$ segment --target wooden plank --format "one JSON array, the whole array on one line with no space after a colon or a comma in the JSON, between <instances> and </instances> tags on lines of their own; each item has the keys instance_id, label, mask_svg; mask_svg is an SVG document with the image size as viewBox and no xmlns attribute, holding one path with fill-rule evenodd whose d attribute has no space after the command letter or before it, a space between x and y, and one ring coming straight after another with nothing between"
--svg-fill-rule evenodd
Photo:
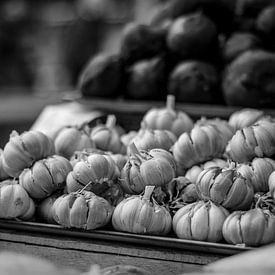
<instances>
[{"instance_id":1,"label":"wooden plank","mask_svg":"<svg viewBox=\"0 0 275 275\"><path fill-rule=\"evenodd\" d=\"M185 272L198 271L202 269L202 266L191 264L187 264L183 262L173 262L165 260L150 259L146 258L129 256L120 255L119 252L116 254L105 254L93 252L94 253L70 249L61 249L57 248L26 244L20 244L11 242L1 241L0 244L0 249L2 250L15 252L28 254L44 258L62 267L71 267L83 271L87 271L92 264L98 264L102 267L104 267L121 264L127 265L140 266L149 271L153 275L179 274Z\"/></svg>"},{"instance_id":2,"label":"wooden plank","mask_svg":"<svg viewBox=\"0 0 275 275\"><path fill-rule=\"evenodd\" d=\"M14 243L56 248L66 250L77 250L81 252L110 254L114 255L118 254L125 257L129 256L134 257L176 262L181 262L199 265L207 264L223 257L222 255L214 254L209 254L201 252L194 252L186 250L181 250L156 247L141 245L136 245L124 243L99 240L92 239L90 240L78 238L72 238L56 236L50 236L35 233L27 234L23 232L16 232L9 230L1 230L0 237L0 241L8 241Z\"/></svg>"}]
</instances>

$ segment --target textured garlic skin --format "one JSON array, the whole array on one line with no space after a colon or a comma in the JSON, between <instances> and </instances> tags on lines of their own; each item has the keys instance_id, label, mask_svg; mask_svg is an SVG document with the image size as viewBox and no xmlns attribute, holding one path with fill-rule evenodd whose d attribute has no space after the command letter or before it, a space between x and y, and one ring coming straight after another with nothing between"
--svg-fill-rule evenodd
<instances>
[{"instance_id":1,"label":"textured garlic skin","mask_svg":"<svg viewBox=\"0 0 275 275\"><path fill-rule=\"evenodd\" d=\"M0 218L9 219L16 218L20 218L20 216L24 216L29 210L31 206L31 199L28 194L23 187L18 184L18 181L10 180L5 180L0 183Z\"/></svg>"},{"instance_id":2,"label":"textured garlic skin","mask_svg":"<svg viewBox=\"0 0 275 275\"><path fill-rule=\"evenodd\" d=\"M84 191L80 193L75 192L68 194L64 194L55 200L52 207L53 213L53 217L56 222L62 226L66 228L80 228L90 230L102 227L106 225L110 221L113 211L113 207L105 199L95 195L91 192L87 191Z\"/></svg>"},{"instance_id":3,"label":"textured garlic skin","mask_svg":"<svg viewBox=\"0 0 275 275\"><path fill-rule=\"evenodd\" d=\"M172 148L172 151L177 164L177 175L184 175L186 170L187 169L193 166L207 161L212 159L221 157L223 153L226 146L225 139L222 138L220 132L216 126L212 125L204 125L200 126L196 126L192 129L190 133L183 133L177 140Z\"/></svg>"},{"instance_id":4,"label":"textured garlic skin","mask_svg":"<svg viewBox=\"0 0 275 275\"><path fill-rule=\"evenodd\" d=\"M176 211L187 204L189 204L199 200L199 198L195 184L190 181L186 178L182 176L171 179L169 183L163 186L154 189L153 195L154 199L158 204L166 207L170 212L172 217Z\"/></svg>"},{"instance_id":5,"label":"textured garlic skin","mask_svg":"<svg viewBox=\"0 0 275 275\"><path fill-rule=\"evenodd\" d=\"M195 165L188 169L185 174L184 176L190 180L191 182L196 183L198 177L201 172L205 169L212 167L217 167L224 168L228 166L228 162L226 160L218 158L215 158L213 159L205 162L200 165Z\"/></svg>"},{"instance_id":6,"label":"textured garlic skin","mask_svg":"<svg viewBox=\"0 0 275 275\"><path fill-rule=\"evenodd\" d=\"M54 154L55 150L53 140L41 132L37 131L30 131L24 132L20 135L15 131L13 131L10 136L9 140L5 146L3 152L3 167L7 174L11 177L18 177L21 172L26 168L30 167L36 160L42 159Z\"/></svg>"},{"instance_id":7,"label":"textured garlic skin","mask_svg":"<svg viewBox=\"0 0 275 275\"><path fill-rule=\"evenodd\" d=\"M66 181L66 190L68 193L77 191L77 190L81 189L88 184L86 190L91 191L97 194L105 190L112 184L116 181L118 177L120 172L117 166L112 158L108 155L104 155L96 153L88 156L86 161L80 161L76 163L72 171L68 175Z\"/></svg>"},{"instance_id":8,"label":"textured garlic skin","mask_svg":"<svg viewBox=\"0 0 275 275\"><path fill-rule=\"evenodd\" d=\"M254 190L255 194L257 192L263 192L265 193L269 191L268 180L268 179L270 175L275 169L275 162L273 159L267 158L254 158L251 163L241 164L237 167L237 171L243 175L245 177L250 177Z\"/></svg>"},{"instance_id":9,"label":"textured garlic skin","mask_svg":"<svg viewBox=\"0 0 275 275\"><path fill-rule=\"evenodd\" d=\"M229 125L236 131L252 125L264 116L264 112L256 109L250 108L245 108L231 114L228 121Z\"/></svg>"},{"instance_id":10,"label":"textured garlic skin","mask_svg":"<svg viewBox=\"0 0 275 275\"><path fill-rule=\"evenodd\" d=\"M122 188L126 193L131 194L139 194L144 191L145 187L149 185L156 186L162 186L166 184L172 180L176 175L176 167L175 162L173 157L170 153L165 150L157 148L158 149L153 149L148 152L143 150L139 152L139 155L131 155L125 165L121 171L119 179L119 183Z\"/></svg>"},{"instance_id":11,"label":"textured garlic skin","mask_svg":"<svg viewBox=\"0 0 275 275\"><path fill-rule=\"evenodd\" d=\"M62 195L63 193L63 191L59 190L58 191L54 193L50 196L46 198L39 202L39 203L37 206L36 215L38 220L44 222L51 224L56 224L56 222L53 216L53 211L52 207L56 199Z\"/></svg>"},{"instance_id":12,"label":"textured garlic skin","mask_svg":"<svg viewBox=\"0 0 275 275\"><path fill-rule=\"evenodd\" d=\"M41 199L45 198L49 196L54 192L59 189L63 189L66 184L66 179L68 174L72 169L70 162L64 157L58 155L54 155L49 157L35 162L32 167L25 169L19 176L19 183L28 193L32 198L37 199Z\"/></svg>"},{"instance_id":13,"label":"textured garlic skin","mask_svg":"<svg viewBox=\"0 0 275 275\"><path fill-rule=\"evenodd\" d=\"M220 119L220 118L207 119L204 117L197 121L196 122L195 126L201 126L212 125L216 127L220 132L221 136L223 138L225 145L231 139L235 132L233 128L228 122L228 121Z\"/></svg>"},{"instance_id":14,"label":"textured garlic skin","mask_svg":"<svg viewBox=\"0 0 275 275\"><path fill-rule=\"evenodd\" d=\"M80 161L86 161L90 155L95 154L100 154L109 156L113 159L119 170L121 170L126 163L128 159L127 155L121 154L115 154L111 152L108 152L93 148L94 149L85 149L81 151L75 151L71 158L70 157L70 161L73 167L74 167L75 164Z\"/></svg>"},{"instance_id":15,"label":"textured garlic skin","mask_svg":"<svg viewBox=\"0 0 275 275\"><path fill-rule=\"evenodd\" d=\"M119 134L115 128L110 127L103 125L98 125L91 130L90 136L94 143L96 148L101 150L106 151L112 152L116 154L125 154L126 152L126 147L124 143L122 142Z\"/></svg>"},{"instance_id":16,"label":"textured garlic skin","mask_svg":"<svg viewBox=\"0 0 275 275\"><path fill-rule=\"evenodd\" d=\"M203 201L200 201L184 206L178 210L175 214L173 218L173 229L179 239L184 239L202 241L214 242L218 242L222 240L222 228L224 221L229 214L227 210L221 206L217 205L210 201L205 202Z\"/></svg>"},{"instance_id":17,"label":"textured garlic skin","mask_svg":"<svg viewBox=\"0 0 275 275\"><path fill-rule=\"evenodd\" d=\"M36 206L33 200L30 197L30 203L28 208L25 213L24 213L18 217L20 219L25 221L29 221L33 219L35 215L36 210Z\"/></svg>"},{"instance_id":18,"label":"textured garlic skin","mask_svg":"<svg viewBox=\"0 0 275 275\"><path fill-rule=\"evenodd\" d=\"M169 151L172 146L176 142L177 138L171 131L165 130L158 130L144 129L140 129L136 136L132 139L132 141L136 146L138 150L146 150L148 151L155 148L160 148ZM127 152L128 156L130 154L128 146Z\"/></svg>"},{"instance_id":19,"label":"textured garlic skin","mask_svg":"<svg viewBox=\"0 0 275 275\"><path fill-rule=\"evenodd\" d=\"M273 198L274 200L275 198L275 171L274 171L269 175L268 182L269 190L270 194Z\"/></svg>"},{"instance_id":20,"label":"textured garlic skin","mask_svg":"<svg viewBox=\"0 0 275 275\"><path fill-rule=\"evenodd\" d=\"M248 210L253 200L254 192L250 177L245 177L238 173L235 168L228 168L224 169L217 167L211 167L204 170L198 176L196 184L198 191L200 197L205 200L210 200L217 204L221 205L225 208L231 211L238 210Z\"/></svg>"},{"instance_id":21,"label":"textured garlic skin","mask_svg":"<svg viewBox=\"0 0 275 275\"><path fill-rule=\"evenodd\" d=\"M236 162L243 163L252 161L253 158L258 157L260 158L273 156L275 153L275 123L271 121L266 120L262 120L257 123L251 126L238 130L229 142L226 149L226 153L230 159Z\"/></svg>"},{"instance_id":22,"label":"textured garlic skin","mask_svg":"<svg viewBox=\"0 0 275 275\"><path fill-rule=\"evenodd\" d=\"M169 108L152 108L145 114L141 122L141 126L143 129L162 130L168 130L172 132L176 137L179 137L182 133L186 132L190 132L193 127L193 122L191 118L185 113L181 111L177 111L173 109Z\"/></svg>"},{"instance_id":23,"label":"textured garlic skin","mask_svg":"<svg viewBox=\"0 0 275 275\"><path fill-rule=\"evenodd\" d=\"M72 155L73 155L75 151L80 151L87 148L94 148L95 146L94 142L91 139L88 132L82 129L80 129L76 127L65 127L61 129L60 129L56 136L54 140L55 147L56 149L56 153L68 159L70 159Z\"/></svg>"},{"instance_id":24,"label":"textured garlic skin","mask_svg":"<svg viewBox=\"0 0 275 275\"><path fill-rule=\"evenodd\" d=\"M155 202L143 196L133 195L123 200L115 207L112 218L112 224L115 230L139 234L162 235L167 235L171 229L172 219L168 210L164 207L159 205Z\"/></svg>"},{"instance_id":25,"label":"textured garlic skin","mask_svg":"<svg viewBox=\"0 0 275 275\"><path fill-rule=\"evenodd\" d=\"M255 208L247 211L236 211L230 214L224 222L222 231L224 239L231 244L244 244L248 246L258 246L267 244L275 241L275 216L267 210L263 210L259 208Z\"/></svg>"},{"instance_id":26,"label":"textured garlic skin","mask_svg":"<svg viewBox=\"0 0 275 275\"><path fill-rule=\"evenodd\" d=\"M10 177L4 169L3 164L3 151L4 150L0 149L0 181L2 181L8 179Z\"/></svg>"}]
</instances>

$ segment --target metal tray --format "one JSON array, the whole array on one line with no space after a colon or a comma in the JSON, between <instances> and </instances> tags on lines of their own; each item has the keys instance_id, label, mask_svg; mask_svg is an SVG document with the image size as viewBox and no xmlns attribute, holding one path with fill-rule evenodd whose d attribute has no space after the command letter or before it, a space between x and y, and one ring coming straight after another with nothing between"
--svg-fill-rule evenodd
<instances>
[{"instance_id":1,"label":"metal tray","mask_svg":"<svg viewBox=\"0 0 275 275\"><path fill-rule=\"evenodd\" d=\"M112 230L101 229L93 230L70 229L64 228L58 225L30 222L7 220L0 219L0 229L16 230L17 231L48 234L58 236L77 237L75 238L93 239L107 241L121 242L134 245L140 245L153 246L157 247L182 250L195 251L202 253L209 253L223 255L227 256L236 254L254 249L255 248L228 244L207 242L178 239L178 238L171 236L167 237L143 235L112 231Z\"/></svg>"}]
</instances>

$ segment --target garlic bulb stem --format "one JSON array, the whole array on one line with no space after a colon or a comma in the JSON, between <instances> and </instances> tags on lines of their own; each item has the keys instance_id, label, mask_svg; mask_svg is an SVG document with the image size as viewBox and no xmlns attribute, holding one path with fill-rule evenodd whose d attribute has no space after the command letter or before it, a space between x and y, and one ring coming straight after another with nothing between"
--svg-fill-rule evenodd
<instances>
[{"instance_id":1,"label":"garlic bulb stem","mask_svg":"<svg viewBox=\"0 0 275 275\"><path fill-rule=\"evenodd\" d=\"M150 200L152 194L155 187L156 186L146 186L145 189L143 197L143 199Z\"/></svg>"},{"instance_id":2,"label":"garlic bulb stem","mask_svg":"<svg viewBox=\"0 0 275 275\"><path fill-rule=\"evenodd\" d=\"M174 110L175 108L175 96L173 95L167 95L166 106L166 108L170 110Z\"/></svg>"},{"instance_id":3,"label":"garlic bulb stem","mask_svg":"<svg viewBox=\"0 0 275 275\"><path fill-rule=\"evenodd\" d=\"M134 142L129 145L130 154L133 155L141 156L141 155L136 146Z\"/></svg>"},{"instance_id":4,"label":"garlic bulb stem","mask_svg":"<svg viewBox=\"0 0 275 275\"><path fill-rule=\"evenodd\" d=\"M115 115L108 115L107 117L106 124L105 122L106 127L111 129L115 127L116 123L116 119Z\"/></svg>"}]
</instances>

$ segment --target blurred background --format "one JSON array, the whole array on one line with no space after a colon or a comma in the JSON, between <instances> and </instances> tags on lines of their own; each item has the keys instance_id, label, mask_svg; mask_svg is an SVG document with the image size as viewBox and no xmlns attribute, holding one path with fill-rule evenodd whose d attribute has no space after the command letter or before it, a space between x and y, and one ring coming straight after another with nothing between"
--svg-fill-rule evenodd
<instances>
[{"instance_id":1,"label":"blurred background","mask_svg":"<svg viewBox=\"0 0 275 275\"><path fill-rule=\"evenodd\" d=\"M118 49L120 33L126 23L133 20L144 22L149 18L151 8L157 5L162 1L154 0L68 0L0 0L0 92L32 93L41 90L55 92L63 91L75 86L79 73L90 57L99 51L116 52Z\"/></svg>"}]
</instances>

